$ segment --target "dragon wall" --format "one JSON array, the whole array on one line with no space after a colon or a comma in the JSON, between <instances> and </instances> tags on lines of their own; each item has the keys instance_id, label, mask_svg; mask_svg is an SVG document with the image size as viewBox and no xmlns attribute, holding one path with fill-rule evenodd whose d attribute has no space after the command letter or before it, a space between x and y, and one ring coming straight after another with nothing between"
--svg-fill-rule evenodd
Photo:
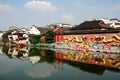
<instances>
[{"instance_id":1,"label":"dragon wall","mask_svg":"<svg viewBox=\"0 0 120 80\"><path fill-rule=\"evenodd\" d=\"M54 47L59 48L69 49L76 50L80 50L89 51L87 50L92 51L96 51L114 53L120 53L120 33L107 33L103 34L85 34L69 35L57 35L54 37L60 39L56 41L57 45Z\"/></svg>"}]
</instances>

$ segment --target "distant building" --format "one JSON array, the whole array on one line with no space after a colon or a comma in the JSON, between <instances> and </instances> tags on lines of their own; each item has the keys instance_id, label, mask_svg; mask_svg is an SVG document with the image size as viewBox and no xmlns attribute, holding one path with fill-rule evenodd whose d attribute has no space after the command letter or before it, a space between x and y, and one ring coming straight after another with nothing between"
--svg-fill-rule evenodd
<instances>
[{"instance_id":1,"label":"distant building","mask_svg":"<svg viewBox=\"0 0 120 80\"><path fill-rule=\"evenodd\" d=\"M100 24L101 26L106 27L116 28L120 28L120 20L116 19L108 19L102 18Z\"/></svg>"},{"instance_id":2,"label":"distant building","mask_svg":"<svg viewBox=\"0 0 120 80\"><path fill-rule=\"evenodd\" d=\"M9 43L10 45L12 43L13 45L13 43L17 45L17 46L20 45L25 46L29 40L29 37L28 32L25 28L24 30L22 29L15 28L11 34L12 35L8 35Z\"/></svg>"},{"instance_id":3,"label":"distant building","mask_svg":"<svg viewBox=\"0 0 120 80\"><path fill-rule=\"evenodd\" d=\"M45 33L50 30L54 30L52 28L48 27L38 27L37 29L40 31L41 35Z\"/></svg>"},{"instance_id":4,"label":"distant building","mask_svg":"<svg viewBox=\"0 0 120 80\"><path fill-rule=\"evenodd\" d=\"M73 25L62 23L57 23L49 25L50 28L54 28L55 27L60 28L61 27L66 28L67 27L71 28L72 26Z\"/></svg>"},{"instance_id":5,"label":"distant building","mask_svg":"<svg viewBox=\"0 0 120 80\"><path fill-rule=\"evenodd\" d=\"M41 34L38 28L34 25L33 25L28 32L30 33L28 34L39 35Z\"/></svg>"}]
</instances>

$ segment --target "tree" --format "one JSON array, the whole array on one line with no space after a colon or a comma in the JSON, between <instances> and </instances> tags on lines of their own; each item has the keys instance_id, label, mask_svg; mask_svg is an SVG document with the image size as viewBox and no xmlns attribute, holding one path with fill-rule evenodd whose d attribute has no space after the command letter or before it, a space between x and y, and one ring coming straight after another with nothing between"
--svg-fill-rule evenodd
<instances>
[{"instance_id":1,"label":"tree","mask_svg":"<svg viewBox=\"0 0 120 80\"><path fill-rule=\"evenodd\" d=\"M29 56L40 56L40 50L38 48L32 47L34 48L30 48L29 53L30 53Z\"/></svg>"},{"instance_id":2,"label":"tree","mask_svg":"<svg viewBox=\"0 0 120 80\"><path fill-rule=\"evenodd\" d=\"M29 38L30 43L35 44L39 43L40 41L39 42L40 36L41 35L34 35L30 36L30 40Z\"/></svg>"},{"instance_id":3,"label":"tree","mask_svg":"<svg viewBox=\"0 0 120 80\"><path fill-rule=\"evenodd\" d=\"M53 43L54 41L54 34L53 30L49 30L44 34L46 41L46 43Z\"/></svg>"}]
</instances>

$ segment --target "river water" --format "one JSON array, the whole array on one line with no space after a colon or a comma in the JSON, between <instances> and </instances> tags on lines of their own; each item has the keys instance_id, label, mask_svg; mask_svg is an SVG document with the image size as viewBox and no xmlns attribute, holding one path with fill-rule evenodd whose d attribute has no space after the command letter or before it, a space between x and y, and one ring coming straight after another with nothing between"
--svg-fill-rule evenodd
<instances>
[{"instance_id":1,"label":"river water","mask_svg":"<svg viewBox=\"0 0 120 80\"><path fill-rule=\"evenodd\" d=\"M113 54L94 52L84 52L78 51L64 50L58 49L60 50L54 49L35 48L25 48L19 49L12 47L9 48L5 46L1 46L0 49L0 80L120 80L120 54Z\"/></svg>"}]
</instances>

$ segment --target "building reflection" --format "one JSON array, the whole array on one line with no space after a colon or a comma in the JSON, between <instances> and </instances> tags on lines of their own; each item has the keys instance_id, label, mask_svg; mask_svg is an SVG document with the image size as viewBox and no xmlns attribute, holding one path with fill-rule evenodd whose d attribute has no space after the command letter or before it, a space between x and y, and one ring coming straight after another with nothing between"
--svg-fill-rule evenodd
<instances>
[{"instance_id":1,"label":"building reflection","mask_svg":"<svg viewBox=\"0 0 120 80\"><path fill-rule=\"evenodd\" d=\"M6 54L9 58L18 58L22 60L30 60L32 64L38 63L40 60L40 56L38 55L33 55L31 56L30 52L27 48L27 47L20 48L14 47L10 47L7 49L7 47L2 47L2 50L6 49L8 50Z\"/></svg>"},{"instance_id":2,"label":"building reflection","mask_svg":"<svg viewBox=\"0 0 120 80\"><path fill-rule=\"evenodd\" d=\"M98 74L102 74L106 71L104 70L112 70L112 71L114 70L118 72L120 72L120 54L112 54L96 52L88 52L80 51L68 50L59 49L55 50L54 54L56 55L54 56L57 62L56 65L60 65L61 60L63 63L66 63L72 66L79 68L81 70L82 70L92 73Z\"/></svg>"},{"instance_id":3,"label":"building reflection","mask_svg":"<svg viewBox=\"0 0 120 80\"><path fill-rule=\"evenodd\" d=\"M24 59L22 58L26 59L24 58L28 59L29 52L28 51L26 48L26 47L19 49L15 47L10 47L8 50L8 54L11 55L12 58L19 58Z\"/></svg>"},{"instance_id":4,"label":"building reflection","mask_svg":"<svg viewBox=\"0 0 120 80\"><path fill-rule=\"evenodd\" d=\"M72 61L82 63L90 64L94 65L107 67L110 68L120 69L120 54L107 54L109 53L105 54L107 53L94 52L90 52L78 51L70 50L66 50L60 51L62 50L57 50L56 53L60 54L58 52L62 53L62 59L68 61ZM55 57L58 58L58 57L59 56Z\"/></svg>"},{"instance_id":5,"label":"building reflection","mask_svg":"<svg viewBox=\"0 0 120 80\"><path fill-rule=\"evenodd\" d=\"M63 70L63 54L61 52L57 51L55 51L54 54L54 60L55 58L54 63L55 68L57 68Z\"/></svg>"},{"instance_id":6,"label":"building reflection","mask_svg":"<svg viewBox=\"0 0 120 80\"><path fill-rule=\"evenodd\" d=\"M69 64L69 65L80 69L81 70L86 71L92 73L99 74L99 75L103 74L106 69L108 70L117 71L115 72L120 72L120 54L110 54L106 53L92 52L76 51L72 50L56 49L50 49L36 48L32 48L28 49L27 47L21 48L12 47L8 47L2 46L4 47L0 47L0 51L2 52L0 55L6 55L10 58L18 58L22 60L29 60L32 64L36 64L40 63L39 64L43 62L47 62L51 64L55 64L53 66L57 69L64 70L64 64Z\"/></svg>"}]
</instances>

